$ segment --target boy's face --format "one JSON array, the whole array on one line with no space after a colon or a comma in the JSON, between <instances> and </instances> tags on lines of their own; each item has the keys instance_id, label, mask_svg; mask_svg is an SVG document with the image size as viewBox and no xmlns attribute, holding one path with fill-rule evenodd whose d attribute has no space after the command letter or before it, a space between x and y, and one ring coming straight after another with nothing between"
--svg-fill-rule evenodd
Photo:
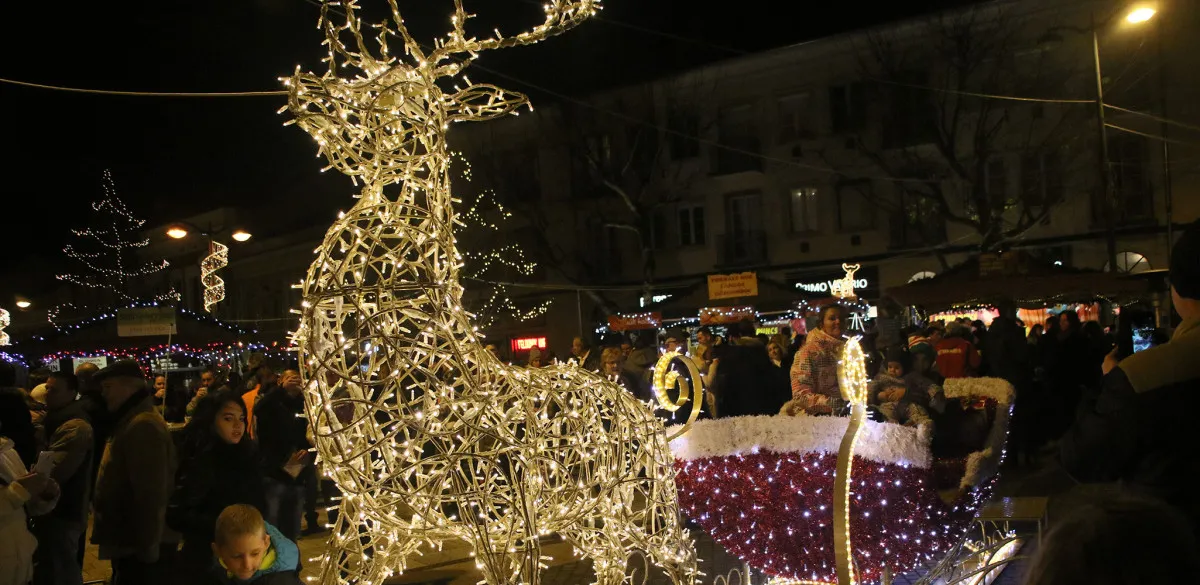
<instances>
[{"instance_id":1,"label":"boy's face","mask_svg":"<svg viewBox=\"0 0 1200 585\"><path fill-rule=\"evenodd\" d=\"M219 545L215 542L212 546L214 552L221 560L228 571L239 580L244 581L249 580L259 568L265 555L268 551L270 543L265 531L261 531L256 534L249 534L230 537L225 543Z\"/></svg>"},{"instance_id":2,"label":"boy's face","mask_svg":"<svg viewBox=\"0 0 1200 585\"><path fill-rule=\"evenodd\" d=\"M899 377L903 376L903 367L900 362L892 361L887 362L887 370L888 375L895 377Z\"/></svg>"}]
</instances>

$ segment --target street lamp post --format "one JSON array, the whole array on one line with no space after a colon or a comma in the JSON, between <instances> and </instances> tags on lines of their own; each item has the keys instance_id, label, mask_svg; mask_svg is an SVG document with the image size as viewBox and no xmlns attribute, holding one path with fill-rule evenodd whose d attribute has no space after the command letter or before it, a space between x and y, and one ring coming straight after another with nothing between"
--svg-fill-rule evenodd
<instances>
[{"instance_id":1,"label":"street lamp post","mask_svg":"<svg viewBox=\"0 0 1200 585\"><path fill-rule=\"evenodd\" d=\"M1052 37L1055 30L1066 30L1090 35L1092 43L1092 60L1095 90L1095 106L1098 140L1100 202L1106 235L1106 253L1110 272L1117 270L1117 260L1115 201L1112 190L1112 183L1107 136L1107 125L1104 99L1103 78L1099 42L1099 29L1109 21L1097 25L1094 13L1090 16L1090 26L1086 29L1070 26L1053 26L1044 38ZM1137 6L1126 13L1124 20L1129 24L1136 25L1149 21L1155 16L1156 10L1150 6ZM1170 195L1168 190L1168 215L1170 207Z\"/></svg>"},{"instance_id":2,"label":"street lamp post","mask_svg":"<svg viewBox=\"0 0 1200 585\"><path fill-rule=\"evenodd\" d=\"M1116 243L1114 205L1111 189L1111 174L1109 166L1109 159L1102 73L1099 45L1099 37L1093 14L1090 25L1092 40L1095 86L1095 101L1099 143L1099 163L1098 168L1100 183L1100 198L1103 205L1103 216L1106 232L1106 251L1108 259L1109 270L1115 272L1117 268L1116 259Z\"/></svg>"}]
</instances>

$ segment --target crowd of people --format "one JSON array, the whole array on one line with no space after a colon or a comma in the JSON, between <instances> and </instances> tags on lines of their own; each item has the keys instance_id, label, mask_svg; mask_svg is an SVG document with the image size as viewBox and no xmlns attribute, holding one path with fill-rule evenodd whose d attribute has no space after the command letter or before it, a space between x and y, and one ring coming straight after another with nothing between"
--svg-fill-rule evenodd
<instances>
[{"instance_id":1,"label":"crowd of people","mask_svg":"<svg viewBox=\"0 0 1200 585\"><path fill-rule=\"evenodd\" d=\"M117 361L102 369L85 363L74 372L46 372L44 382L33 376L37 394L15 387L16 373L11 364L0 365L0 585L80 585L90 513L91 537L101 559L111 562L113 585L156 583L274 584L299 583L300 561L296 541L303 532L321 532L327 527L319 522L318 494L325 494L327 504L336 497L328 482L319 482L302 408L303 390L298 372L261 366L247 383L232 386L213 370L203 372L194 395L167 405L164 376L148 379L135 361ZM187 423L172 430L162 414L174 406Z\"/></svg>"},{"instance_id":2,"label":"crowd of people","mask_svg":"<svg viewBox=\"0 0 1200 585\"><path fill-rule=\"evenodd\" d=\"M35 372L25 390L17 387L14 366L0 361L0 585L80 585L88 525L100 558L111 562L114 585L159 583L298 584L301 561L295 542L303 532L322 532L317 503L338 497L332 482L319 480L304 412L301 373L260 365L246 384L205 370L195 391L174 395L162 375L147 379L136 361L117 361L102 369L86 362L74 372ZM1170 550L1195 551L1200 502L1190 496L1200 472L1200 460L1191 451L1190 404L1200 380L1200 233L1189 229L1176 243L1170 274L1172 305L1182 320L1168 341L1127 356L1111 332L1067 309L1040 325L1020 323L1014 306L1002 307L990 325L963 319L904 329L894 317L897 308L884 305L864 343L870 350L870 411L877 421L954 430L934 434L934 456L977 441L987 425L971 425L973 411L986 410L986 403L947 399L942 389L945 379L987 375L1010 381L1017 393L1008 451L1020 459L1053 445L1055 463L1079 482L1120 483L1125 493L1090 505L1095 517L1076 517L1058 527L1036 560L1030 583L1053 585L1070 581L1058 575L1052 554L1105 564L1102 542L1080 555L1061 542L1074 530L1091 531L1079 539L1119 530L1144 531L1154 543L1163 539L1144 523L1154 517L1175 528ZM822 308L813 323L766 337L749 321L728 325L723 338L707 326L697 330L694 342L684 329L667 329L664 338L609 336L595 349L582 338L572 340L571 360L612 380L643 400L652 400L652 371L662 352L692 350L708 389L704 417L780 414L838 416L848 412L838 384L838 364L846 339L844 311L835 303ZM541 367L548 356L531 350L528 366ZM164 415L187 423L172 430Z\"/></svg>"}]
</instances>

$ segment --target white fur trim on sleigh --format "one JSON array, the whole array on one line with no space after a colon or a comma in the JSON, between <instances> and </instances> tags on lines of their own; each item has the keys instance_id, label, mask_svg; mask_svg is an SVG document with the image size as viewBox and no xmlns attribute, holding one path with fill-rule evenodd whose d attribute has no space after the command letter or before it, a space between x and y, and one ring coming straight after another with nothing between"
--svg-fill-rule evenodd
<instances>
[{"instance_id":1,"label":"white fur trim on sleigh","mask_svg":"<svg viewBox=\"0 0 1200 585\"><path fill-rule=\"evenodd\" d=\"M1012 403L1014 392L1013 386L1003 378L982 377L980 378L951 378L944 381L943 389L947 398L960 398L972 396L978 397L991 398L1001 405L1008 405Z\"/></svg>"},{"instance_id":2,"label":"white fur trim on sleigh","mask_svg":"<svg viewBox=\"0 0 1200 585\"><path fill-rule=\"evenodd\" d=\"M672 441L670 446L677 459L688 460L753 453L764 450L780 453L821 453L837 455L849 418L826 416L781 416L751 416L697 421L688 432ZM893 424L865 421L857 444L856 455L874 461L927 468L931 465L930 444L931 437L929 427L915 428Z\"/></svg>"}]
</instances>

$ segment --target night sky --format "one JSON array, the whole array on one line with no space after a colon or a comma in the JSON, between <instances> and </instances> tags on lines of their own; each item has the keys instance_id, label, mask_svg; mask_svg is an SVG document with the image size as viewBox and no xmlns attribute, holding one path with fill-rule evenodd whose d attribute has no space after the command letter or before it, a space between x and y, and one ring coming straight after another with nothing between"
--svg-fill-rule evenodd
<instances>
[{"instance_id":1,"label":"night sky","mask_svg":"<svg viewBox=\"0 0 1200 585\"><path fill-rule=\"evenodd\" d=\"M228 204L259 209L251 231L266 236L325 219L351 202L349 181L334 173L320 174L312 140L299 129L282 127L284 97L200 98L111 97L22 88L0 83L0 106L4 111L3 220L0 273L8 285L38 290L52 283L52 272L63 264L62 245L69 239L68 228L87 226L90 202L99 197L101 170L112 169L119 193L136 214L158 223ZM212 2L122 1L118 2L11 3L5 7L6 32L0 36L0 77L53 85L103 89L163 91L256 91L281 89L277 78L289 75L298 63L310 71L320 71L321 37L315 26L320 9L309 0L227 0ZM532 47L492 52L476 63L555 92L575 96L717 60L885 22L957 4L966 0L917 0L869 10L861 3L808 3L787 1L703 2L672 0L608 0L600 17L565 35ZM540 5L526 0L479 0L466 5L479 13L480 34L497 24L507 34L539 19ZM445 30L452 3L448 0L400 0L411 29L425 40ZM512 79L498 78L476 70L470 78L530 93L538 105L555 100ZM369 8L383 0L361 0Z\"/></svg>"}]
</instances>

